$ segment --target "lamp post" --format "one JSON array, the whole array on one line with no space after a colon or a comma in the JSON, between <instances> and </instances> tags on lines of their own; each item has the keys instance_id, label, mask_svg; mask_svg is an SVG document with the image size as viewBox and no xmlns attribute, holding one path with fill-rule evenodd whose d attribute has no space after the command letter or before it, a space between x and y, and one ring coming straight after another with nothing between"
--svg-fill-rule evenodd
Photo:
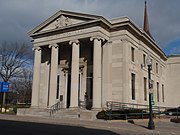
<instances>
[{"instance_id":1,"label":"lamp post","mask_svg":"<svg viewBox=\"0 0 180 135\"><path fill-rule=\"evenodd\" d=\"M152 105L152 101L151 100L153 95L152 90L153 86L152 85L151 75L152 65L152 60L148 57L150 56L148 56L146 64L147 64L148 70L148 76L149 90L149 118L148 129L153 129L151 130L155 129L155 127L153 119L153 114Z\"/></svg>"}]
</instances>

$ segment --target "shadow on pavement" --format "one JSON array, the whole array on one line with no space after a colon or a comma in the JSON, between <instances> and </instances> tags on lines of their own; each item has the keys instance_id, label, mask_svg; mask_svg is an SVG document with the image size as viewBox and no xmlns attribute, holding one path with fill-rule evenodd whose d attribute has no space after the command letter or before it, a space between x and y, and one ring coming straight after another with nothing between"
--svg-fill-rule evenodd
<instances>
[{"instance_id":1,"label":"shadow on pavement","mask_svg":"<svg viewBox=\"0 0 180 135\"><path fill-rule=\"evenodd\" d=\"M143 125L137 124L132 120L128 120L128 122L134 125L136 125L142 127L146 129L148 129L148 127Z\"/></svg>"},{"instance_id":2,"label":"shadow on pavement","mask_svg":"<svg viewBox=\"0 0 180 135\"><path fill-rule=\"evenodd\" d=\"M94 129L87 128L83 127L72 126L64 125L43 124L39 123L25 122L14 121L4 120L0 120L0 135L73 135L71 134L80 135L119 135L121 134L117 134L111 131L106 130Z\"/></svg>"}]
</instances>

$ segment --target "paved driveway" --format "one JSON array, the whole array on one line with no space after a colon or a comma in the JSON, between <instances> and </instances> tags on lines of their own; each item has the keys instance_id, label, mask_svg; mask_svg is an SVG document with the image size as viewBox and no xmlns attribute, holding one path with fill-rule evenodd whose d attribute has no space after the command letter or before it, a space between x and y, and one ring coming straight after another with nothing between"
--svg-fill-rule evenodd
<instances>
[{"instance_id":1,"label":"paved driveway","mask_svg":"<svg viewBox=\"0 0 180 135\"><path fill-rule=\"evenodd\" d=\"M173 123L168 120L170 119L158 119L154 120L155 122L156 129L155 130L151 130L147 129L148 120L135 120L131 123L125 121L117 120L107 121L99 120L89 121L73 119L64 119L50 118L44 117L46 118L38 117L17 116L5 115L1 115L0 113L0 135L73 135L71 134L78 135L180 135L180 123Z\"/></svg>"},{"instance_id":2,"label":"paved driveway","mask_svg":"<svg viewBox=\"0 0 180 135\"><path fill-rule=\"evenodd\" d=\"M112 132L112 131L96 129L91 129L83 127L72 126L64 125L43 124L41 123L23 122L18 121L0 120L0 135L74 135L72 134L77 135L117 135L117 134Z\"/></svg>"}]
</instances>

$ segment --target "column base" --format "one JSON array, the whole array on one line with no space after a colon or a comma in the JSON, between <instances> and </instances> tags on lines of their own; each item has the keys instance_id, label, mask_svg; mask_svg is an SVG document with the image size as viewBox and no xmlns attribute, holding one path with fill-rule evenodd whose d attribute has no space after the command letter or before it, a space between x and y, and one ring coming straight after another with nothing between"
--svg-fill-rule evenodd
<instances>
[{"instance_id":1,"label":"column base","mask_svg":"<svg viewBox=\"0 0 180 135\"><path fill-rule=\"evenodd\" d=\"M38 106L30 106L31 109L38 109L40 107Z\"/></svg>"},{"instance_id":2,"label":"column base","mask_svg":"<svg viewBox=\"0 0 180 135\"><path fill-rule=\"evenodd\" d=\"M80 120L96 120L97 119L96 115L97 115L99 111L87 110L81 110L80 113Z\"/></svg>"},{"instance_id":3,"label":"column base","mask_svg":"<svg viewBox=\"0 0 180 135\"><path fill-rule=\"evenodd\" d=\"M101 108L93 108L93 106L91 110L94 111L101 111L103 109Z\"/></svg>"},{"instance_id":4,"label":"column base","mask_svg":"<svg viewBox=\"0 0 180 135\"><path fill-rule=\"evenodd\" d=\"M30 109L50 109L50 107L46 106L30 106Z\"/></svg>"},{"instance_id":5,"label":"column base","mask_svg":"<svg viewBox=\"0 0 180 135\"><path fill-rule=\"evenodd\" d=\"M79 110L81 108L77 107L73 107L71 106L70 105L69 110Z\"/></svg>"}]
</instances>

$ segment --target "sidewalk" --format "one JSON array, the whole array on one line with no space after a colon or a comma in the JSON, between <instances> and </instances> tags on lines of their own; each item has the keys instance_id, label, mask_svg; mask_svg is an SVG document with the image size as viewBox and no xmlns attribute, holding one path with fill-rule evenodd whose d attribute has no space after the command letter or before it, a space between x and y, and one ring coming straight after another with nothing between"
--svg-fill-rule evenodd
<instances>
[{"instance_id":1,"label":"sidewalk","mask_svg":"<svg viewBox=\"0 0 180 135\"><path fill-rule=\"evenodd\" d=\"M149 120L134 120L130 123L126 121L120 120L113 120L109 121L101 120L96 120L92 121L73 119L66 119L64 118L60 119L49 117L34 117L24 116L8 115L0 114L0 120L22 121L25 122L43 123L47 124L66 125L84 127L94 129L103 129L115 132L116 133L122 135L145 135L143 134L150 135L155 135L153 134L162 135L180 135L180 124L178 123L174 123L170 122L170 119L156 119L154 120L156 128L155 130L151 130L147 129L148 121Z\"/></svg>"}]
</instances>

